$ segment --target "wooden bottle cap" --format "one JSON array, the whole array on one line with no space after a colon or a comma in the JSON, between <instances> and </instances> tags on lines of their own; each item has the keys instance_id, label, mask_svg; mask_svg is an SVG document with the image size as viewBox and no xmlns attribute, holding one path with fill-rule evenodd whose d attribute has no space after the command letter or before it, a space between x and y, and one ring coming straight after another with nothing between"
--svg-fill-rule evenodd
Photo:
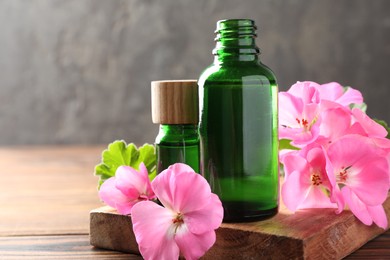
<instances>
[{"instance_id":1,"label":"wooden bottle cap","mask_svg":"<svg viewBox=\"0 0 390 260\"><path fill-rule=\"evenodd\" d=\"M198 124L198 86L196 80L165 80L163 81L152 81L151 86L152 119L153 123L160 124Z\"/></svg>"}]
</instances>

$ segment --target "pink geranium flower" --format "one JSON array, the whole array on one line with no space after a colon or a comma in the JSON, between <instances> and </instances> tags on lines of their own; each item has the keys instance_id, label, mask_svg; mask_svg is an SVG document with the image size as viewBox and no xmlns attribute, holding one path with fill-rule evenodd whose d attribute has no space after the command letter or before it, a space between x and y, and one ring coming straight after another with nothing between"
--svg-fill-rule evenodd
<instances>
[{"instance_id":1,"label":"pink geranium flower","mask_svg":"<svg viewBox=\"0 0 390 260\"><path fill-rule=\"evenodd\" d=\"M380 214L383 214L378 209L385 200L389 191L388 170L389 170L387 161L382 152L370 138L358 135L347 135L342 137L330 145L327 152L329 159L327 167L329 179L333 179L338 185L333 189L332 198L338 204L339 208L338 212L342 211L346 203L358 219L365 223L369 223L373 221L378 224L379 222L383 228L383 223L387 223Z\"/></svg>"},{"instance_id":2,"label":"pink geranium flower","mask_svg":"<svg viewBox=\"0 0 390 260\"><path fill-rule=\"evenodd\" d=\"M216 238L215 231L222 223L223 213L222 205L217 195L211 193L210 187L206 180L200 175L196 173L187 165L178 163L171 166L166 170L162 172L153 180L152 185L154 191L163 207L153 202L147 201L141 202L133 206L131 213L133 228L142 256L146 259L177 259L181 253L186 259L199 259L214 243Z\"/></svg>"},{"instance_id":3,"label":"pink geranium flower","mask_svg":"<svg viewBox=\"0 0 390 260\"><path fill-rule=\"evenodd\" d=\"M281 92L279 95L279 137L282 139L287 139L292 140L292 144L299 147L314 142L318 137L320 130L319 105L315 103L306 104L302 99L286 92ZM309 100L311 98L305 97Z\"/></svg>"},{"instance_id":4,"label":"pink geranium flower","mask_svg":"<svg viewBox=\"0 0 390 260\"><path fill-rule=\"evenodd\" d=\"M390 140L386 138L388 133L384 127L377 123L361 110L352 105L363 103L363 96L359 91L352 88L344 88L339 84L335 82L320 85L314 82L307 81L295 83L287 92L279 92L279 138L288 139L298 151L293 149L289 146L279 152L280 160L284 164L285 181L282 187L282 198L288 208L294 211L301 208L332 207L337 206L339 214L347 206L359 220L368 225L375 223L384 229L387 225L387 219L382 205L386 198L390 187Z\"/></svg>"},{"instance_id":5,"label":"pink geranium flower","mask_svg":"<svg viewBox=\"0 0 390 260\"><path fill-rule=\"evenodd\" d=\"M283 158L283 162L285 167L286 177L281 191L283 200L287 208L293 211L306 208L335 208L336 204L332 203L328 195L334 185L329 181L326 170L326 158L323 150L319 146L306 151L302 150L298 152L291 153Z\"/></svg>"},{"instance_id":6,"label":"pink geranium flower","mask_svg":"<svg viewBox=\"0 0 390 260\"><path fill-rule=\"evenodd\" d=\"M99 191L99 195L100 199L110 206L116 209L120 214L130 214L132 207L137 203L141 201L155 199L155 195L152 189L147 170L143 162L141 163L139 172L128 166L121 166L117 169L115 177L111 177L103 183Z\"/></svg>"}]
</instances>

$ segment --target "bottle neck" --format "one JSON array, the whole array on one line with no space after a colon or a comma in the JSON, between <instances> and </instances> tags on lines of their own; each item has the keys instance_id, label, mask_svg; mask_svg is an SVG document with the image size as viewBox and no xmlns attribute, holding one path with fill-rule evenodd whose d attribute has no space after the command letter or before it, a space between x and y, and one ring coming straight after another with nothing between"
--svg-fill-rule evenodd
<instances>
[{"instance_id":1,"label":"bottle neck","mask_svg":"<svg viewBox=\"0 0 390 260\"><path fill-rule=\"evenodd\" d=\"M256 26L253 20L246 19L236 19L232 20L222 20L217 23L217 28L215 32L216 36L215 40L216 46L213 51L215 57L214 64L241 62L257 62L260 51L256 44Z\"/></svg>"},{"instance_id":2,"label":"bottle neck","mask_svg":"<svg viewBox=\"0 0 390 260\"><path fill-rule=\"evenodd\" d=\"M186 124L161 124L160 127L158 135L156 138L156 142L157 144L164 143L195 143L199 142L198 127L198 125Z\"/></svg>"}]
</instances>

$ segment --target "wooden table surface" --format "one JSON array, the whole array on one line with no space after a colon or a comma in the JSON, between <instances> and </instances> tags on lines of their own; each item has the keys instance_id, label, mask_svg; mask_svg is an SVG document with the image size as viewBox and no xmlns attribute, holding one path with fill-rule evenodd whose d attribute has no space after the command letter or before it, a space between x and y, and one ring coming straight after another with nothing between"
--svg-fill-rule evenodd
<instances>
[{"instance_id":1,"label":"wooden table surface","mask_svg":"<svg viewBox=\"0 0 390 260\"><path fill-rule=\"evenodd\" d=\"M103 205L98 198L96 186L98 178L93 175L94 165L100 162L100 155L105 146L57 146L53 147L4 147L0 149L0 259L143 259L139 256L93 248L89 243L89 211ZM390 231L387 231L346 258L348 259L390 259Z\"/></svg>"}]
</instances>

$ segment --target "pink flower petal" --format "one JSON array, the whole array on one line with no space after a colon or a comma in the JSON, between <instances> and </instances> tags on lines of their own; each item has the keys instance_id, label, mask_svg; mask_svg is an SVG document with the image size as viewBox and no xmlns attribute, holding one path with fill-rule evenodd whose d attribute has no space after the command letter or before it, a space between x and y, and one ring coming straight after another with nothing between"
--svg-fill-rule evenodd
<instances>
[{"instance_id":1,"label":"pink flower petal","mask_svg":"<svg viewBox=\"0 0 390 260\"><path fill-rule=\"evenodd\" d=\"M308 124L312 124L315 123L313 122L318 120L319 109L319 105L317 104L306 104L303 108L302 116L310 123Z\"/></svg>"},{"instance_id":2,"label":"pink flower petal","mask_svg":"<svg viewBox=\"0 0 390 260\"><path fill-rule=\"evenodd\" d=\"M384 229L387 229L388 223L387 216L382 205L377 205L379 206L367 206L367 209L372 218L374 223L380 227Z\"/></svg>"},{"instance_id":3,"label":"pink flower petal","mask_svg":"<svg viewBox=\"0 0 390 260\"><path fill-rule=\"evenodd\" d=\"M300 204L298 208L299 209L320 208L336 208L337 206L336 204L331 202L329 197L325 194L323 189L321 187L312 185L309 190L306 197Z\"/></svg>"},{"instance_id":4,"label":"pink flower petal","mask_svg":"<svg viewBox=\"0 0 390 260\"><path fill-rule=\"evenodd\" d=\"M363 102L363 97L361 93L357 90L350 87L344 92L344 89L339 83L335 82L331 82L319 86L317 89L319 91L321 100L325 100L335 102L341 105L346 107L350 105L351 104L359 104Z\"/></svg>"},{"instance_id":5,"label":"pink flower petal","mask_svg":"<svg viewBox=\"0 0 390 260\"><path fill-rule=\"evenodd\" d=\"M196 173L188 166L179 163L171 166L167 169L159 174L152 182L152 187L160 201L164 206L171 209L176 212L180 212L184 214L202 208L209 201L211 194L211 190L209 185L205 179L200 175Z\"/></svg>"},{"instance_id":6,"label":"pink flower petal","mask_svg":"<svg viewBox=\"0 0 390 260\"><path fill-rule=\"evenodd\" d=\"M296 119L298 115L300 119L301 115L302 117L303 107L303 103L301 99L290 94L291 93L284 92L280 92L279 95L279 124L283 126L287 126L289 127L296 128L300 127L299 124Z\"/></svg>"},{"instance_id":7,"label":"pink flower petal","mask_svg":"<svg viewBox=\"0 0 390 260\"><path fill-rule=\"evenodd\" d=\"M337 204L337 207L336 214L338 214L342 212L344 210L345 206L346 203L341 191L339 187L340 186L335 186L332 190L330 199L331 201L332 202Z\"/></svg>"},{"instance_id":8,"label":"pink flower petal","mask_svg":"<svg viewBox=\"0 0 390 260\"><path fill-rule=\"evenodd\" d=\"M339 83L335 82L331 82L329 83L323 84L317 87L317 91L318 90L320 94L320 98L323 100L326 100L335 101L343 95L343 88Z\"/></svg>"},{"instance_id":9,"label":"pink flower petal","mask_svg":"<svg viewBox=\"0 0 390 260\"><path fill-rule=\"evenodd\" d=\"M353 123L351 127L348 129L347 130L345 134L355 134L363 136L368 136L365 130L359 122L354 122L356 123Z\"/></svg>"},{"instance_id":10,"label":"pink flower petal","mask_svg":"<svg viewBox=\"0 0 390 260\"><path fill-rule=\"evenodd\" d=\"M132 220L134 233L142 256L146 259L164 259L169 260L174 259L178 259L179 255L179 248L174 239L174 233L171 232L173 224L172 220L174 219L175 214L168 209L164 208L153 202L149 201L143 201L134 205L131 212L131 216Z\"/></svg>"},{"instance_id":11,"label":"pink flower petal","mask_svg":"<svg viewBox=\"0 0 390 260\"><path fill-rule=\"evenodd\" d=\"M279 137L282 139L287 139L292 140L291 145L298 147L302 147L309 144L313 143L317 138L319 133L319 128L315 126L314 126L311 131L305 131L301 128L285 128L281 127L279 130Z\"/></svg>"},{"instance_id":12,"label":"pink flower petal","mask_svg":"<svg viewBox=\"0 0 390 260\"><path fill-rule=\"evenodd\" d=\"M337 102L342 105L345 106L347 106L351 104L361 104L363 101L363 97L360 91L357 90L350 87L349 86L342 96L337 99Z\"/></svg>"},{"instance_id":13,"label":"pink flower petal","mask_svg":"<svg viewBox=\"0 0 390 260\"><path fill-rule=\"evenodd\" d=\"M279 129L279 138L282 139L294 140L296 137L302 133L302 129L298 128L293 128L282 126L280 126ZM311 139L311 134L310 132L308 133L303 133L306 134L307 138L300 138L304 140L307 139ZM293 142L290 143L293 145Z\"/></svg>"},{"instance_id":14,"label":"pink flower petal","mask_svg":"<svg viewBox=\"0 0 390 260\"><path fill-rule=\"evenodd\" d=\"M296 171L300 172L305 171L305 170L308 166L306 159L298 155L297 152L292 152L284 157L282 162L284 166L284 170L287 178L292 172Z\"/></svg>"},{"instance_id":15,"label":"pink flower petal","mask_svg":"<svg viewBox=\"0 0 390 260\"><path fill-rule=\"evenodd\" d=\"M337 108L329 109L321 113L321 118L320 135L328 138L329 141L332 141L345 134L349 128L351 123L351 113L346 109L342 107Z\"/></svg>"},{"instance_id":16,"label":"pink flower petal","mask_svg":"<svg viewBox=\"0 0 390 260\"><path fill-rule=\"evenodd\" d=\"M309 192L310 186L307 182L303 182L300 177L301 173L297 171L293 171L295 172L290 173L288 177L285 181L282 186L281 192L283 201L285 205L288 209L292 211L296 211L299 207L300 204L305 200L307 195Z\"/></svg>"},{"instance_id":17,"label":"pink flower petal","mask_svg":"<svg viewBox=\"0 0 390 260\"><path fill-rule=\"evenodd\" d=\"M307 152L306 159L308 163L309 163L311 167L318 170L319 171L324 171L326 163L323 151L320 147L316 147L311 149Z\"/></svg>"},{"instance_id":18,"label":"pink flower petal","mask_svg":"<svg viewBox=\"0 0 390 260\"><path fill-rule=\"evenodd\" d=\"M175 240L181 251L186 260L198 259L205 254L206 251L210 249L216 240L215 230L200 234L194 234L188 231L185 226L179 230L175 236Z\"/></svg>"},{"instance_id":19,"label":"pink flower petal","mask_svg":"<svg viewBox=\"0 0 390 260\"><path fill-rule=\"evenodd\" d=\"M387 160L384 158L367 155L365 159L360 161L358 166L362 167L356 174L355 176L350 176L347 180L346 185L348 185L353 192L358 196L361 201L368 205L372 206L382 204L386 198L389 190L388 177L388 169Z\"/></svg>"},{"instance_id":20,"label":"pink flower petal","mask_svg":"<svg viewBox=\"0 0 390 260\"><path fill-rule=\"evenodd\" d=\"M132 201L129 201L125 202L116 202L116 203L115 207L119 213L124 215L128 215L132 212L131 211L132 206L137 202Z\"/></svg>"},{"instance_id":21,"label":"pink flower petal","mask_svg":"<svg viewBox=\"0 0 390 260\"><path fill-rule=\"evenodd\" d=\"M184 220L190 232L196 234L201 234L213 230L217 229L222 223L223 215L224 214L222 204L220 200L217 195L211 193L210 201L204 205L204 207L200 209L194 211L188 212L184 215Z\"/></svg>"},{"instance_id":22,"label":"pink flower petal","mask_svg":"<svg viewBox=\"0 0 390 260\"><path fill-rule=\"evenodd\" d=\"M352 111L353 115L355 118L360 124L364 129L368 136L379 137L385 137L387 136L387 132L385 128L379 124L377 123L364 113L364 112L357 108L354 108Z\"/></svg>"},{"instance_id":23,"label":"pink flower petal","mask_svg":"<svg viewBox=\"0 0 390 260\"><path fill-rule=\"evenodd\" d=\"M320 105L320 113L321 113L329 109L333 109L341 107L342 106L338 103L333 101L327 100L322 99Z\"/></svg>"},{"instance_id":24,"label":"pink flower petal","mask_svg":"<svg viewBox=\"0 0 390 260\"><path fill-rule=\"evenodd\" d=\"M336 184L335 170L330 160L327 152L325 148L323 146L322 148L326 163L325 168L326 173L329 181L332 186L332 191Z\"/></svg>"},{"instance_id":25,"label":"pink flower petal","mask_svg":"<svg viewBox=\"0 0 390 260\"><path fill-rule=\"evenodd\" d=\"M108 205L112 207L117 209L120 214L130 214L131 209L134 203L130 202L128 198L128 197L124 195L121 191L117 189L115 185L116 179L115 177L111 177L103 183L99 191L99 196L102 201Z\"/></svg>"},{"instance_id":26,"label":"pink flower petal","mask_svg":"<svg viewBox=\"0 0 390 260\"><path fill-rule=\"evenodd\" d=\"M152 199L155 197L148 177L147 171L143 163L141 163L140 168L140 173L131 167L127 166L121 166L117 169L116 174L116 187L131 200L137 200L141 196L149 198L147 199Z\"/></svg>"},{"instance_id":27,"label":"pink flower petal","mask_svg":"<svg viewBox=\"0 0 390 260\"><path fill-rule=\"evenodd\" d=\"M331 185L330 194L330 201L337 204L338 209L336 210L336 214L337 214L341 213L344 209L345 205L345 201L341 193L341 191L339 187L336 182L335 170L326 152L325 148L323 148L324 154L326 161L326 165L325 167L327 176L329 181Z\"/></svg>"},{"instance_id":28,"label":"pink flower petal","mask_svg":"<svg viewBox=\"0 0 390 260\"><path fill-rule=\"evenodd\" d=\"M383 152L389 153L390 151L390 139L378 137L372 137L373 142L380 148L385 150Z\"/></svg>"},{"instance_id":29,"label":"pink flower petal","mask_svg":"<svg viewBox=\"0 0 390 260\"><path fill-rule=\"evenodd\" d=\"M177 186L175 190L175 202L174 200L175 207L183 213L191 212L202 208L210 201L211 197L211 191L210 187L208 183L204 177L194 172L182 172L176 176Z\"/></svg>"},{"instance_id":30,"label":"pink flower petal","mask_svg":"<svg viewBox=\"0 0 390 260\"><path fill-rule=\"evenodd\" d=\"M298 82L291 86L287 93L289 93L297 97L302 98L304 104L315 103L319 103L319 94L317 90L317 89L320 85L317 83L309 81L299 82L298 80Z\"/></svg>"},{"instance_id":31,"label":"pink flower petal","mask_svg":"<svg viewBox=\"0 0 390 260\"><path fill-rule=\"evenodd\" d=\"M142 174L144 179L146 183L146 189L145 193L148 197L150 199L154 199L156 197L153 191L149 177L148 171L144 163L142 161L139 166L139 173Z\"/></svg>"},{"instance_id":32,"label":"pink flower petal","mask_svg":"<svg viewBox=\"0 0 390 260\"><path fill-rule=\"evenodd\" d=\"M362 202L359 199L356 195L352 193L350 189L347 187L343 187L341 191L344 198L352 213L362 222L366 225L371 225L373 222L372 218L370 214L367 209L366 205Z\"/></svg>"},{"instance_id":33,"label":"pink flower petal","mask_svg":"<svg viewBox=\"0 0 390 260\"><path fill-rule=\"evenodd\" d=\"M309 164L311 169L311 173L315 173L321 177L321 182L322 182L320 186L327 188L330 191L336 184L334 178L329 179L327 172L327 165L328 159L326 156L325 148L324 150L322 147L314 147L307 152L306 158Z\"/></svg>"},{"instance_id":34,"label":"pink flower petal","mask_svg":"<svg viewBox=\"0 0 390 260\"><path fill-rule=\"evenodd\" d=\"M309 131L304 131L301 129L290 129L291 133L289 137L289 138L293 139L291 143L293 146L300 147L311 144L311 143L315 142L319 135L320 130L318 124L314 124L311 128L311 130Z\"/></svg>"},{"instance_id":35,"label":"pink flower petal","mask_svg":"<svg viewBox=\"0 0 390 260\"><path fill-rule=\"evenodd\" d=\"M184 172L194 172L194 171L189 165L182 163L178 163L171 165L170 168L172 171L179 173Z\"/></svg>"},{"instance_id":36,"label":"pink flower petal","mask_svg":"<svg viewBox=\"0 0 390 260\"><path fill-rule=\"evenodd\" d=\"M329 146L327 153L329 158L332 163L335 170L339 170L343 167L348 167L355 164L357 162L363 160L370 154L375 153L375 147L372 142L366 137L358 135L347 135L340 138Z\"/></svg>"}]
</instances>

